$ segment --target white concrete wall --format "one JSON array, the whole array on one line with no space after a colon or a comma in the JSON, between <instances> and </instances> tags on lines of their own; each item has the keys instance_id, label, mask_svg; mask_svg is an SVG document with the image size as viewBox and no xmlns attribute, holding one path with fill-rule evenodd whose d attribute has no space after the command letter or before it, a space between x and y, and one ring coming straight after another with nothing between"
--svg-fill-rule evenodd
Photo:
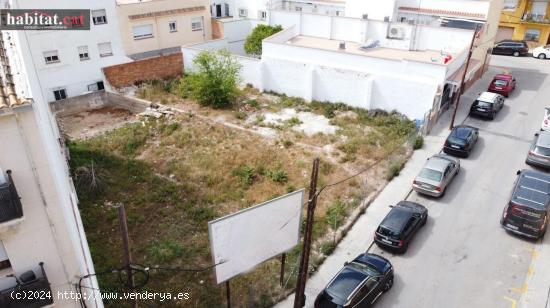
<instances>
[{"instance_id":1,"label":"white concrete wall","mask_svg":"<svg viewBox=\"0 0 550 308\"><path fill-rule=\"evenodd\" d=\"M107 24L95 25L91 22L91 31L25 31L22 37L23 43L29 44L32 55L32 62L28 63L33 66L38 73L41 90L41 94L46 102L54 100L53 90L59 88L66 88L68 96L80 95L88 91L87 86L100 81L105 81L101 68L107 66L123 63L131 61L125 54L123 50L115 8L115 0L97 0L92 2L83 0L70 0L45 2L40 0L25 0L23 1L10 1L12 8L30 8L65 9L69 7L79 7L93 10L98 9L105 9L107 14ZM111 42L113 56L100 57L98 51L98 43ZM46 64L44 59L43 52L57 50L60 58L60 63ZM81 61L78 54L77 46L88 46L89 60Z\"/></svg>"},{"instance_id":2,"label":"white concrete wall","mask_svg":"<svg viewBox=\"0 0 550 308\"><path fill-rule=\"evenodd\" d=\"M351 106L370 109L373 81L372 77L364 73L325 67L317 67L313 72L312 98L319 101L340 102L346 102Z\"/></svg>"},{"instance_id":3,"label":"white concrete wall","mask_svg":"<svg viewBox=\"0 0 550 308\"><path fill-rule=\"evenodd\" d=\"M393 20L393 17L396 12L396 0L381 0L383 1L375 0L346 0L346 6L345 15L348 17L362 18L363 14L368 14L368 19L375 20L384 20L384 17L388 16L390 20Z\"/></svg>"},{"instance_id":4,"label":"white concrete wall","mask_svg":"<svg viewBox=\"0 0 550 308\"><path fill-rule=\"evenodd\" d=\"M288 1L282 1L279 5L270 7L273 9L283 10L291 12L298 12L319 14L335 16L345 16L345 3L332 2L327 2L323 3L319 2L313 2L306 0L292 0Z\"/></svg>"}]
</instances>

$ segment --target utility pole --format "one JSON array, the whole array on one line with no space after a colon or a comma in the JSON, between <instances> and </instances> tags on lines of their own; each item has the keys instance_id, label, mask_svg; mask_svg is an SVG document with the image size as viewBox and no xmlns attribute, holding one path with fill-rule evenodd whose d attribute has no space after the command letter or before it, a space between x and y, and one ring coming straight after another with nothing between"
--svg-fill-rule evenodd
<instances>
[{"instance_id":1,"label":"utility pole","mask_svg":"<svg viewBox=\"0 0 550 308\"><path fill-rule=\"evenodd\" d=\"M464 73L462 75L460 85L455 101L456 101L449 129L451 130L454 128L454 124L458 107L463 90L465 82L465 78L467 74L471 58L473 51L474 43L479 27L480 26L476 25L469 48L468 56L466 62Z\"/></svg>"},{"instance_id":2,"label":"utility pole","mask_svg":"<svg viewBox=\"0 0 550 308\"><path fill-rule=\"evenodd\" d=\"M304 294L309 264L309 260L311 245L313 224L314 220L314 214L317 198L317 184L319 164L319 158L315 158L312 169L307 210L306 224L304 233L303 248L301 254L300 266L299 269L294 304L294 308L302 308L305 304L305 296Z\"/></svg>"},{"instance_id":3,"label":"utility pole","mask_svg":"<svg viewBox=\"0 0 550 308\"><path fill-rule=\"evenodd\" d=\"M127 222L124 204L120 204L118 208L118 213L120 229L122 237L123 242L124 256L124 260L125 266L127 273L127 284L130 288L130 290L132 293L135 289L135 282L131 266L132 261L131 256L129 245L129 239ZM137 297L135 297L133 302L132 307L137 308L138 306Z\"/></svg>"}]
</instances>

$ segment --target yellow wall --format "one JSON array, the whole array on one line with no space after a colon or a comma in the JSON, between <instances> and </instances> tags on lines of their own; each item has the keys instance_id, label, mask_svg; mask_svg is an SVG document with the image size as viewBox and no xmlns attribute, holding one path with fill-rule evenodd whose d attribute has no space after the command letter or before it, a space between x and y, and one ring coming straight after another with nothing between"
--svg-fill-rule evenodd
<instances>
[{"instance_id":1,"label":"yellow wall","mask_svg":"<svg viewBox=\"0 0 550 308\"><path fill-rule=\"evenodd\" d=\"M117 12L124 50L128 55L161 49L174 47L201 42L211 39L211 25L210 4L210 0L154 0L154 1L117 5ZM180 13L162 16L130 20L128 16L138 14L168 11L183 8L197 7L204 6L204 10L193 12ZM141 25L152 25L153 31L153 37L135 40L133 37L133 27ZM191 19L201 17L203 20L203 29L199 31L193 31L191 27ZM177 32L170 32L168 23L173 21L177 22Z\"/></svg>"},{"instance_id":2,"label":"yellow wall","mask_svg":"<svg viewBox=\"0 0 550 308\"><path fill-rule=\"evenodd\" d=\"M499 26L513 28L514 30L512 39L517 40L523 40L527 29L536 29L540 30L539 41L530 43L530 45L546 45L550 34L550 24L539 23L526 21L522 21L521 19L524 14L531 11L533 0L518 0L518 5L515 11L502 11L501 13ZM550 3L547 8L546 15L550 18Z\"/></svg>"}]
</instances>

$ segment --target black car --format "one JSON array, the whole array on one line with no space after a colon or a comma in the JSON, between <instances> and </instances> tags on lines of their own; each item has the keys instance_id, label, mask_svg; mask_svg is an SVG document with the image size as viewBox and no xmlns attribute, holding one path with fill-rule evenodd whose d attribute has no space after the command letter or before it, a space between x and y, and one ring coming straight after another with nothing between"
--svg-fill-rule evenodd
<instances>
[{"instance_id":1,"label":"black car","mask_svg":"<svg viewBox=\"0 0 550 308\"><path fill-rule=\"evenodd\" d=\"M377 228L375 232L374 239L378 246L398 251L405 254L410 242L417 231L426 224L428 214L428 210L420 204L407 201L400 201L397 205L393 207Z\"/></svg>"},{"instance_id":2,"label":"black car","mask_svg":"<svg viewBox=\"0 0 550 308\"><path fill-rule=\"evenodd\" d=\"M471 105L469 115L474 116L480 116L491 119L495 118L498 111L502 109L504 105L504 97L500 94L488 92L484 92L479 95L477 100Z\"/></svg>"},{"instance_id":3,"label":"black car","mask_svg":"<svg viewBox=\"0 0 550 308\"><path fill-rule=\"evenodd\" d=\"M378 255L369 253L363 253L357 257L351 262L346 262L343 267L328 284L322 292L316 297L314 308L337 308L360 307L369 307L385 292L391 289L394 279L394 272L393 267L388 260Z\"/></svg>"},{"instance_id":4,"label":"black car","mask_svg":"<svg viewBox=\"0 0 550 308\"><path fill-rule=\"evenodd\" d=\"M468 157L477 141L479 136L479 129L471 126L464 125L460 125L454 127L445 142L443 149L444 153L456 156Z\"/></svg>"},{"instance_id":5,"label":"black car","mask_svg":"<svg viewBox=\"0 0 550 308\"><path fill-rule=\"evenodd\" d=\"M547 227L547 222L550 215L550 175L537 171L524 169L518 172L518 176L510 199L504 210L501 220L501 225L508 231L530 238L540 238L545 234Z\"/></svg>"},{"instance_id":6,"label":"black car","mask_svg":"<svg viewBox=\"0 0 550 308\"><path fill-rule=\"evenodd\" d=\"M493 47L492 54L507 55L511 55L516 57L521 56L528 54L529 48L525 41L509 40L505 40L498 43Z\"/></svg>"}]
</instances>

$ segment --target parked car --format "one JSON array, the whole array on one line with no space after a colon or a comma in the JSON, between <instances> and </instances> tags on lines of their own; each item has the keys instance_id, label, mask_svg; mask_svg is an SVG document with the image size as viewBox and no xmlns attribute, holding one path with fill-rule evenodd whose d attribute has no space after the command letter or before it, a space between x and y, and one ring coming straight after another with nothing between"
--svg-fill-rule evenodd
<instances>
[{"instance_id":1,"label":"parked car","mask_svg":"<svg viewBox=\"0 0 550 308\"><path fill-rule=\"evenodd\" d=\"M477 141L479 136L479 132L478 128L466 125L460 125L454 127L449 135L446 140L443 149L444 153L456 156L468 157Z\"/></svg>"},{"instance_id":2,"label":"parked car","mask_svg":"<svg viewBox=\"0 0 550 308\"><path fill-rule=\"evenodd\" d=\"M545 107L545 112L543 120L541 126L541 131L550 131L550 107Z\"/></svg>"},{"instance_id":3,"label":"parked car","mask_svg":"<svg viewBox=\"0 0 550 308\"><path fill-rule=\"evenodd\" d=\"M514 188L510 199L504 210L501 220L501 225L507 230L514 233L531 238L540 238L546 233L548 218L550 215L550 175L542 172L525 169L517 172L518 177L514 185Z\"/></svg>"},{"instance_id":4,"label":"parked car","mask_svg":"<svg viewBox=\"0 0 550 308\"><path fill-rule=\"evenodd\" d=\"M479 96L473 103L471 106L469 114L472 116L480 116L485 117L490 119L494 119L498 111L502 109L504 105L504 97L499 94L488 92L482 92Z\"/></svg>"},{"instance_id":5,"label":"parked car","mask_svg":"<svg viewBox=\"0 0 550 308\"><path fill-rule=\"evenodd\" d=\"M405 253L407 250L410 242L419 229L426 224L428 216L428 210L420 204L407 201L400 201L397 205L393 206L389 213L386 216L375 231L374 240L378 246Z\"/></svg>"},{"instance_id":6,"label":"parked car","mask_svg":"<svg viewBox=\"0 0 550 308\"><path fill-rule=\"evenodd\" d=\"M429 195L435 197L439 197L443 196L447 187L455 176L460 172L460 160L451 156L444 154L436 154L427 160L424 166L413 182L413 189L419 193Z\"/></svg>"},{"instance_id":7,"label":"parked car","mask_svg":"<svg viewBox=\"0 0 550 308\"><path fill-rule=\"evenodd\" d=\"M386 259L378 255L369 253L362 253L351 262L346 262L343 267L328 284L322 292L317 297L315 301L314 307L318 308L371 307L378 298L385 292L391 289L394 279L394 269L390 262Z\"/></svg>"},{"instance_id":8,"label":"parked car","mask_svg":"<svg viewBox=\"0 0 550 308\"><path fill-rule=\"evenodd\" d=\"M533 49L532 56L536 58L542 59L546 59L550 58L550 45L546 45L546 46L535 47L537 48Z\"/></svg>"},{"instance_id":9,"label":"parked car","mask_svg":"<svg viewBox=\"0 0 550 308\"><path fill-rule=\"evenodd\" d=\"M550 131L542 131L539 133L535 134L535 138L531 146L526 159L527 164L536 166L544 168L550 168Z\"/></svg>"},{"instance_id":10,"label":"parked car","mask_svg":"<svg viewBox=\"0 0 550 308\"><path fill-rule=\"evenodd\" d=\"M529 49L526 41L512 40L503 40L495 45L492 50L492 54L511 55L516 57L521 56L528 54Z\"/></svg>"},{"instance_id":11,"label":"parked car","mask_svg":"<svg viewBox=\"0 0 550 308\"><path fill-rule=\"evenodd\" d=\"M488 88L488 92L497 93L502 95L509 98L509 94L516 88L517 81L512 75L508 74L497 74L493 79Z\"/></svg>"}]
</instances>

